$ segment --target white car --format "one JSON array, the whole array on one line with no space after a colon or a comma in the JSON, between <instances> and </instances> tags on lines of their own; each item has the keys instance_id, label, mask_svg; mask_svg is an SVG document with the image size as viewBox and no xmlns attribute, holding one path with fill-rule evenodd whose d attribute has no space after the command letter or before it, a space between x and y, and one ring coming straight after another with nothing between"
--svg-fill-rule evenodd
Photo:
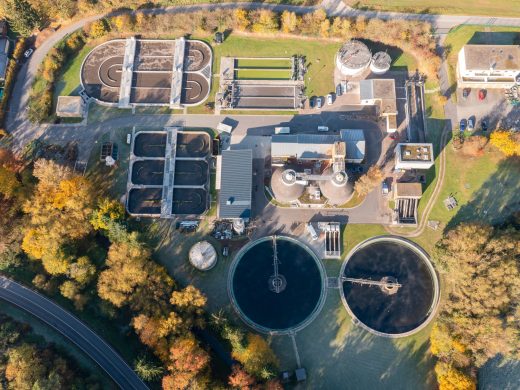
<instances>
[{"instance_id":1,"label":"white car","mask_svg":"<svg viewBox=\"0 0 520 390\"><path fill-rule=\"evenodd\" d=\"M32 48L30 48L24 52L23 56L27 59L31 56L34 51L34 49Z\"/></svg>"},{"instance_id":2,"label":"white car","mask_svg":"<svg viewBox=\"0 0 520 390\"><path fill-rule=\"evenodd\" d=\"M332 105L333 103L333 98L332 94L328 94L327 97L327 105Z\"/></svg>"}]
</instances>

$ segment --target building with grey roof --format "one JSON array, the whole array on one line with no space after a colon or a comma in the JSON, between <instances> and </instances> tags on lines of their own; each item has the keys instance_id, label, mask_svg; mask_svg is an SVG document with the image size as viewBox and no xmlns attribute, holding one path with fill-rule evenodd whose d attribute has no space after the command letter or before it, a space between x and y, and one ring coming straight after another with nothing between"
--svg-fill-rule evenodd
<instances>
[{"instance_id":1,"label":"building with grey roof","mask_svg":"<svg viewBox=\"0 0 520 390\"><path fill-rule=\"evenodd\" d=\"M353 129L347 130L341 130L340 134L305 134L283 135L273 135L271 138L271 155L274 160L284 160L293 158L299 160L328 160L332 158L334 149L334 143L339 142L344 142L346 146L345 162L359 163L364 159L365 151L365 140L363 130Z\"/></svg>"},{"instance_id":2,"label":"building with grey roof","mask_svg":"<svg viewBox=\"0 0 520 390\"><path fill-rule=\"evenodd\" d=\"M8 55L9 53L9 40L6 38L0 38L0 82L6 81L5 80L6 74L9 61Z\"/></svg>"},{"instance_id":3,"label":"building with grey roof","mask_svg":"<svg viewBox=\"0 0 520 390\"><path fill-rule=\"evenodd\" d=\"M219 218L226 219L236 219L238 218L247 219L251 218L252 188L252 150L226 150L222 152L222 158L220 166L220 172L216 172L220 179L220 189L218 207L217 213Z\"/></svg>"},{"instance_id":4,"label":"building with grey roof","mask_svg":"<svg viewBox=\"0 0 520 390\"><path fill-rule=\"evenodd\" d=\"M511 88L515 83L520 83L520 45L465 45L458 54L457 73L459 87L492 88Z\"/></svg>"}]
</instances>

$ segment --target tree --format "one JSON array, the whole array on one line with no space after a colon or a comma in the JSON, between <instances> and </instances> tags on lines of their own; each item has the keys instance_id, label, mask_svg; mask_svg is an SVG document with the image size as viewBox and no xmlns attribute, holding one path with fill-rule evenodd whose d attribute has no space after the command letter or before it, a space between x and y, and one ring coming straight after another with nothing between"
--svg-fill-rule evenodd
<instances>
[{"instance_id":1,"label":"tree","mask_svg":"<svg viewBox=\"0 0 520 390\"><path fill-rule=\"evenodd\" d=\"M506 156L520 155L520 139L517 135L510 131L498 130L491 133L490 139L490 143L502 152Z\"/></svg>"},{"instance_id":2,"label":"tree","mask_svg":"<svg viewBox=\"0 0 520 390\"><path fill-rule=\"evenodd\" d=\"M281 16L281 26L282 32L287 33L291 33L295 31L297 26L298 21L297 16L294 12L286 11L284 11Z\"/></svg>"},{"instance_id":3,"label":"tree","mask_svg":"<svg viewBox=\"0 0 520 390\"><path fill-rule=\"evenodd\" d=\"M365 196L375 188L380 183L383 178L383 173L377 166L373 166L369 168L366 174L360 177L356 182L354 188L355 192L360 196Z\"/></svg>"},{"instance_id":4,"label":"tree","mask_svg":"<svg viewBox=\"0 0 520 390\"><path fill-rule=\"evenodd\" d=\"M38 351L35 346L28 344L22 344L7 351L7 364L5 368L5 378L9 381L11 388L18 389L32 389L34 384L41 380L45 377L45 367Z\"/></svg>"},{"instance_id":5,"label":"tree","mask_svg":"<svg viewBox=\"0 0 520 390\"><path fill-rule=\"evenodd\" d=\"M76 281L80 286L84 286L91 282L94 278L96 274L96 268L94 264L90 260L87 256L83 256L78 258L76 262L72 263L68 268L68 276Z\"/></svg>"},{"instance_id":6,"label":"tree","mask_svg":"<svg viewBox=\"0 0 520 390\"><path fill-rule=\"evenodd\" d=\"M250 23L248 11L240 8L234 11L234 27L239 31L245 31L249 28L251 21Z\"/></svg>"},{"instance_id":7,"label":"tree","mask_svg":"<svg viewBox=\"0 0 520 390\"><path fill-rule=\"evenodd\" d=\"M98 201L97 207L93 212L90 221L95 230L103 230L108 231L113 223L121 223L125 216L125 210L123 205L119 201L112 199L107 198L103 198Z\"/></svg>"},{"instance_id":8,"label":"tree","mask_svg":"<svg viewBox=\"0 0 520 390\"><path fill-rule=\"evenodd\" d=\"M463 223L447 233L438 245L437 254L438 262L448 282L452 284L441 314L441 318L450 336L465 346L473 364L478 367L497 354L516 356L520 348L520 324L515 320L517 303L520 299L520 268L517 260L520 255L520 231L513 228L499 229L480 224L467 224Z\"/></svg>"},{"instance_id":9,"label":"tree","mask_svg":"<svg viewBox=\"0 0 520 390\"><path fill-rule=\"evenodd\" d=\"M86 28L87 34L91 39L95 39L100 38L107 34L110 30L110 27L106 20L107 19L100 19L98 20L93 22L88 26Z\"/></svg>"},{"instance_id":10,"label":"tree","mask_svg":"<svg viewBox=\"0 0 520 390\"><path fill-rule=\"evenodd\" d=\"M21 184L18 179L15 172L3 166L0 166L0 193L8 199L13 197L17 193L21 186Z\"/></svg>"},{"instance_id":11,"label":"tree","mask_svg":"<svg viewBox=\"0 0 520 390\"><path fill-rule=\"evenodd\" d=\"M279 27L278 20L278 16L272 11L264 9L259 10L253 13L253 17L252 31L259 33L269 33L277 31Z\"/></svg>"},{"instance_id":12,"label":"tree","mask_svg":"<svg viewBox=\"0 0 520 390\"><path fill-rule=\"evenodd\" d=\"M439 386L439 390L476 390L476 383L472 378L465 374L461 371L446 363L438 361L435 366L435 371L437 379Z\"/></svg>"},{"instance_id":13,"label":"tree","mask_svg":"<svg viewBox=\"0 0 520 390\"><path fill-rule=\"evenodd\" d=\"M175 341L170 348L169 363L167 367L175 381L175 388L184 389L194 385L192 383L205 383L210 359L208 353L200 347L193 336L186 336ZM164 389L164 381L163 386Z\"/></svg>"},{"instance_id":14,"label":"tree","mask_svg":"<svg viewBox=\"0 0 520 390\"><path fill-rule=\"evenodd\" d=\"M168 343L166 338L159 334L159 329L161 325L161 320L149 317L143 314L140 314L132 319L132 324L142 343L151 348L156 355L165 362L168 357Z\"/></svg>"},{"instance_id":15,"label":"tree","mask_svg":"<svg viewBox=\"0 0 520 390\"><path fill-rule=\"evenodd\" d=\"M184 320L188 325L189 327L196 325L200 327L204 325L203 314L207 299L205 295L201 293L198 289L191 285L188 285L185 289L178 291L174 291L171 296L170 303L175 306L183 314Z\"/></svg>"},{"instance_id":16,"label":"tree","mask_svg":"<svg viewBox=\"0 0 520 390\"><path fill-rule=\"evenodd\" d=\"M134 368L139 377L146 381L154 381L158 379L162 375L163 371L164 371L162 367L156 365L150 362L143 357L140 357L135 361Z\"/></svg>"},{"instance_id":17,"label":"tree","mask_svg":"<svg viewBox=\"0 0 520 390\"><path fill-rule=\"evenodd\" d=\"M128 31L132 29L134 24L134 20L132 19L131 15L125 13L125 14L120 15L118 16L112 17L110 21L112 26L115 27L116 30L120 32Z\"/></svg>"},{"instance_id":18,"label":"tree","mask_svg":"<svg viewBox=\"0 0 520 390\"><path fill-rule=\"evenodd\" d=\"M40 28L42 23L42 18L27 0L3 0L0 4L0 12L8 19L10 27L12 30L18 33L23 37L29 37L35 29Z\"/></svg>"},{"instance_id":19,"label":"tree","mask_svg":"<svg viewBox=\"0 0 520 390\"><path fill-rule=\"evenodd\" d=\"M253 387L256 383L255 378L242 369L239 365L233 365L232 372L228 380L229 385L233 388L242 389L249 389Z\"/></svg>"},{"instance_id":20,"label":"tree","mask_svg":"<svg viewBox=\"0 0 520 390\"><path fill-rule=\"evenodd\" d=\"M233 349L232 356L241 363L246 371L251 374L263 379L269 379L275 375L274 373L279 364L275 354L262 336L250 333L248 333L246 340L246 344L244 348L240 350Z\"/></svg>"}]
</instances>

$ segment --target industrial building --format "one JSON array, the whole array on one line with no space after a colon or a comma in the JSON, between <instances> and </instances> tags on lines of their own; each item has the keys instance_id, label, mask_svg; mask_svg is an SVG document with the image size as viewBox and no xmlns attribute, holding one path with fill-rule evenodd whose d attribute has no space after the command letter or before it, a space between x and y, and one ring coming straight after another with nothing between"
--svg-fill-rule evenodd
<instances>
[{"instance_id":1,"label":"industrial building","mask_svg":"<svg viewBox=\"0 0 520 390\"><path fill-rule=\"evenodd\" d=\"M59 96L57 102L56 110L56 114L58 117L75 118L82 118L85 113L85 103L82 97L78 96Z\"/></svg>"},{"instance_id":2,"label":"industrial building","mask_svg":"<svg viewBox=\"0 0 520 390\"><path fill-rule=\"evenodd\" d=\"M343 157L347 163L361 163L365 155L365 139L363 130L357 129L345 129L340 131L340 135L334 134L307 134L285 135L273 135L271 138L271 156L274 161L285 161L290 159L303 160L326 160L331 159L333 152L333 145L337 142L343 142L345 145L345 153Z\"/></svg>"},{"instance_id":3,"label":"industrial building","mask_svg":"<svg viewBox=\"0 0 520 390\"><path fill-rule=\"evenodd\" d=\"M418 221L417 217L417 213L419 201L422 196L422 187L421 183L415 182L397 182L394 187L395 213L395 221L400 224L416 225Z\"/></svg>"},{"instance_id":4,"label":"industrial building","mask_svg":"<svg viewBox=\"0 0 520 390\"><path fill-rule=\"evenodd\" d=\"M520 45L465 45L460 51L458 55L457 74L459 87L492 88L510 88L516 83L520 83Z\"/></svg>"},{"instance_id":5,"label":"industrial building","mask_svg":"<svg viewBox=\"0 0 520 390\"><path fill-rule=\"evenodd\" d=\"M411 170L412 169L426 170L434 165L433 145L430 143L398 143L395 149L395 169Z\"/></svg>"},{"instance_id":6,"label":"industrial building","mask_svg":"<svg viewBox=\"0 0 520 390\"><path fill-rule=\"evenodd\" d=\"M220 219L238 219L249 220L251 216L252 190L252 150L226 150L222 152L221 162L217 165L217 181L219 182L220 190L217 214Z\"/></svg>"},{"instance_id":7,"label":"industrial building","mask_svg":"<svg viewBox=\"0 0 520 390\"><path fill-rule=\"evenodd\" d=\"M395 79L371 79L360 81L360 94L361 104L366 105L376 105L378 110L378 115L385 118L387 132L393 132L397 131L397 109L395 83Z\"/></svg>"},{"instance_id":8,"label":"industrial building","mask_svg":"<svg viewBox=\"0 0 520 390\"><path fill-rule=\"evenodd\" d=\"M1 38L0 36L0 86L3 86L3 82L4 83L7 70L9 59L8 54L9 56L9 47L10 47L8 38Z\"/></svg>"},{"instance_id":9,"label":"industrial building","mask_svg":"<svg viewBox=\"0 0 520 390\"><path fill-rule=\"evenodd\" d=\"M390 69L392 61L390 55L386 52L381 51L374 54L371 61L370 68L371 72L377 75L381 75L385 73Z\"/></svg>"}]
</instances>

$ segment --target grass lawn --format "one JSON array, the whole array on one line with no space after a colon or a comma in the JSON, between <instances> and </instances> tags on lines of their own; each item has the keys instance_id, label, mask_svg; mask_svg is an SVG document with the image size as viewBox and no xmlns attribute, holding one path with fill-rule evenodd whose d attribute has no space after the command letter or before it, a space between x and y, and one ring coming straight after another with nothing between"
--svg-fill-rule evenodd
<instances>
[{"instance_id":1,"label":"grass lawn","mask_svg":"<svg viewBox=\"0 0 520 390\"><path fill-rule=\"evenodd\" d=\"M459 52L465 44L516 44L520 43L520 27L506 27L478 25L463 25L455 28L450 31L445 40L444 44L448 52L448 60L450 85L455 85L456 81L456 66ZM520 15L520 0L519 0L517 9ZM509 16L514 8L511 6Z\"/></svg>"},{"instance_id":2,"label":"grass lawn","mask_svg":"<svg viewBox=\"0 0 520 390\"><path fill-rule=\"evenodd\" d=\"M419 13L442 14L484 15L485 16L520 16L520 0L460 0L456 1L450 0L346 0L346 4L356 8L365 9L371 9L383 11L408 12Z\"/></svg>"},{"instance_id":3,"label":"grass lawn","mask_svg":"<svg viewBox=\"0 0 520 390\"><path fill-rule=\"evenodd\" d=\"M131 115L131 109L121 109L116 107L112 107L104 106L93 102L89 104L88 119L88 124L103 122L110 119L125 116Z\"/></svg>"},{"instance_id":4,"label":"grass lawn","mask_svg":"<svg viewBox=\"0 0 520 390\"><path fill-rule=\"evenodd\" d=\"M235 68L261 68L259 69L266 68L291 69L292 63L292 59L276 59L264 58L266 59L258 58L253 59L237 59L235 62Z\"/></svg>"},{"instance_id":5,"label":"grass lawn","mask_svg":"<svg viewBox=\"0 0 520 390\"><path fill-rule=\"evenodd\" d=\"M235 71L235 78L239 80L289 80L291 76L292 72L291 70L281 69L239 69Z\"/></svg>"},{"instance_id":6,"label":"grass lawn","mask_svg":"<svg viewBox=\"0 0 520 390\"><path fill-rule=\"evenodd\" d=\"M80 87L80 72L83 61L92 48L91 46L85 45L83 49L66 63L62 69L62 72L55 86L55 97L62 95L66 96L73 95L78 95Z\"/></svg>"},{"instance_id":7,"label":"grass lawn","mask_svg":"<svg viewBox=\"0 0 520 390\"><path fill-rule=\"evenodd\" d=\"M99 191L104 191L99 195L106 195L106 193L119 200L126 192L126 188L128 175L128 168L130 150L130 146L126 142L126 136L133 130L130 128L120 128L118 129L113 129L106 133L96 140L90 155L87 167L87 176ZM104 161L100 161L100 155L102 144L109 141L117 143L119 156L117 163L114 167L107 167Z\"/></svg>"}]
</instances>

